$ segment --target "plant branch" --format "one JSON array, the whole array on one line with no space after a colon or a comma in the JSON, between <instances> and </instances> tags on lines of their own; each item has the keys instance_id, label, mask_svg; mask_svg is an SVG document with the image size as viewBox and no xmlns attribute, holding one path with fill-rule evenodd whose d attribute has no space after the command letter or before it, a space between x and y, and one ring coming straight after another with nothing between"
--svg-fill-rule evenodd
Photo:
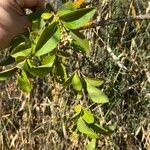
<instances>
[{"instance_id":1,"label":"plant branch","mask_svg":"<svg viewBox=\"0 0 150 150\"><path fill-rule=\"evenodd\" d=\"M113 24L124 22L137 21L141 21L150 19L150 14L143 14L145 15L131 16L127 17L115 18L114 19L112 18L106 19L108 20L104 20L96 21L98 20L93 20L93 26L96 27L94 26L99 26Z\"/></svg>"},{"instance_id":2,"label":"plant branch","mask_svg":"<svg viewBox=\"0 0 150 150\"><path fill-rule=\"evenodd\" d=\"M115 24L125 22L137 21L150 20L150 14L142 14L144 15L132 16L125 17L115 18L110 18L105 20L103 19L99 21L96 19L91 22L90 22L86 25L82 27L79 28L79 30L83 30L93 28L100 26Z\"/></svg>"}]
</instances>

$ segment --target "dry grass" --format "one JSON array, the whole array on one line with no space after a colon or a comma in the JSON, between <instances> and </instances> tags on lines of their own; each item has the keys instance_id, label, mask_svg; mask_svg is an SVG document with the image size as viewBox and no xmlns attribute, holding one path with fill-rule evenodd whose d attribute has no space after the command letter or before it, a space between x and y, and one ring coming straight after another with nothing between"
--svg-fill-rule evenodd
<instances>
[{"instance_id":1,"label":"dry grass","mask_svg":"<svg viewBox=\"0 0 150 150\"><path fill-rule=\"evenodd\" d=\"M34 91L29 95L22 93L18 88L14 77L5 82L0 82L0 119L0 150L14 149L17 150L21 149L26 150L77 150L83 150L88 141L88 139L84 136L80 136L73 132L72 131L74 125L71 117L73 113L73 106L78 103L81 103L85 106L89 107L98 116L104 119L104 124L117 124L117 131L109 136L103 136L99 137L98 145L97 149L104 150L150 150L150 68L150 20L144 20L141 21L117 22L105 25L86 31L87 37L90 37L91 41L91 47L92 51L90 56L86 58L84 64L81 61L83 73L84 73L93 77L102 78L105 80L104 90L107 94L110 100L110 103L103 106L93 105L90 101L86 100L79 101L74 98L74 92L70 89L65 89L57 83L53 82L51 77L41 78L36 79L34 83ZM142 14L150 13L150 3L148 6L148 1L128 0L104 0L100 2L96 1L92 4L98 8L98 19L103 20L101 19L115 18L127 16L134 16ZM75 67L72 64L71 68Z\"/></svg>"}]
</instances>

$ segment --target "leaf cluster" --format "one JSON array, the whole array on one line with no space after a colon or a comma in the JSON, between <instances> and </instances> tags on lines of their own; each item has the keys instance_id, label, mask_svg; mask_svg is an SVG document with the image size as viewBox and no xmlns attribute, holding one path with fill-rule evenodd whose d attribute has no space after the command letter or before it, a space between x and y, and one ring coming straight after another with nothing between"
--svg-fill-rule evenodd
<instances>
[{"instance_id":1,"label":"leaf cluster","mask_svg":"<svg viewBox=\"0 0 150 150\"><path fill-rule=\"evenodd\" d=\"M90 51L89 42L81 31L79 30L91 22L96 10L92 7L86 8L78 8L76 4L71 2L66 2L57 12L53 12L50 8L52 7L45 7L48 9L35 13L29 14L29 18L32 22L32 28L28 35L22 35L18 37L13 40L10 55L5 61L0 63L1 66L14 66L5 71L0 72L0 81L5 80L16 74L17 78L18 85L22 91L26 93L30 93L33 89L31 79L38 77L44 77L50 74L57 82L62 83L64 87L69 86L73 88L77 95L77 99L81 99L85 93L94 103L103 104L108 102L108 97L98 88L103 84L103 80L95 79L87 77L77 68L71 75L67 71L66 64L68 63L68 59L71 55L69 47L71 47L71 50L75 53L81 53L84 55L88 55ZM77 130L84 134L93 139L95 139L91 141L93 144L98 137L98 134L107 134L111 131L99 125L98 119L88 110L80 105L75 106L75 114L73 118L77 118ZM61 45L65 34L67 37L67 42L69 46L66 48L61 50L60 47L66 45Z\"/></svg>"}]
</instances>

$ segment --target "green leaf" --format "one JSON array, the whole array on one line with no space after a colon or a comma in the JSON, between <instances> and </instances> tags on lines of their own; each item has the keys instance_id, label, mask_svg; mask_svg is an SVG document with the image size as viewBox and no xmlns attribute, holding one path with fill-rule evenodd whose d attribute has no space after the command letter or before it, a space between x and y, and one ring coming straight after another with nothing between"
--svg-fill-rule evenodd
<instances>
[{"instance_id":1,"label":"green leaf","mask_svg":"<svg viewBox=\"0 0 150 150\"><path fill-rule=\"evenodd\" d=\"M73 76L74 78L74 72L63 84L63 86L69 86L72 82Z\"/></svg>"},{"instance_id":2,"label":"green leaf","mask_svg":"<svg viewBox=\"0 0 150 150\"><path fill-rule=\"evenodd\" d=\"M116 124L112 124L114 125L110 125L105 128L107 129L109 133L112 133L116 130L117 126Z\"/></svg>"},{"instance_id":3,"label":"green leaf","mask_svg":"<svg viewBox=\"0 0 150 150\"><path fill-rule=\"evenodd\" d=\"M86 150L96 150L96 139L92 139L86 147Z\"/></svg>"},{"instance_id":4,"label":"green leaf","mask_svg":"<svg viewBox=\"0 0 150 150\"><path fill-rule=\"evenodd\" d=\"M41 16L42 19L46 20L50 19L53 15L50 13L45 12L45 14L44 12Z\"/></svg>"},{"instance_id":5,"label":"green leaf","mask_svg":"<svg viewBox=\"0 0 150 150\"><path fill-rule=\"evenodd\" d=\"M108 130L105 128L101 126L96 123L95 124L91 124L89 125L91 129L92 128L96 133L107 135L108 134Z\"/></svg>"},{"instance_id":6,"label":"green leaf","mask_svg":"<svg viewBox=\"0 0 150 150\"><path fill-rule=\"evenodd\" d=\"M44 19L43 21L40 17L39 19L33 21L32 24L32 31L35 32L40 33L43 29L45 25Z\"/></svg>"},{"instance_id":7,"label":"green leaf","mask_svg":"<svg viewBox=\"0 0 150 150\"><path fill-rule=\"evenodd\" d=\"M47 75L51 72L51 68L49 67L41 66L36 67L30 68L30 66L27 70L28 72L35 76L43 77Z\"/></svg>"},{"instance_id":8,"label":"green leaf","mask_svg":"<svg viewBox=\"0 0 150 150\"><path fill-rule=\"evenodd\" d=\"M31 45L26 44L28 43L22 42L24 43L19 44L17 47L12 50L11 55L11 56L15 58L20 57L24 57L28 56L31 52L32 50L30 46Z\"/></svg>"},{"instance_id":9,"label":"green leaf","mask_svg":"<svg viewBox=\"0 0 150 150\"><path fill-rule=\"evenodd\" d=\"M30 93L32 89L32 85L30 83L29 79L28 79L26 74L25 71L22 71L21 75L19 76L18 77L18 84L20 88L23 92Z\"/></svg>"},{"instance_id":10,"label":"green leaf","mask_svg":"<svg viewBox=\"0 0 150 150\"><path fill-rule=\"evenodd\" d=\"M89 111L88 111L85 109L83 109L84 113L82 117L86 123L87 122L89 124L94 122L94 118L93 114Z\"/></svg>"},{"instance_id":11,"label":"green leaf","mask_svg":"<svg viewBox=\"0 0 150 150\"><path fill-rule=\"evenodd\" d=\"M77 100L81 99L83 95L82 91L77 91L76 94L77 94L76 97Z\"/></svg>"},{"instance_id":12,"label":"green leaf","mask_svg":"<svg viewBox=\"0 0 150 150\"><path fill-rule=\"evenodd\" d=\"M36 20L40 19L42 13L41 10L37 10L39 11L33 12L27 15L28 20L30 20L32 22Z\"/></svg>"},{"instance_id":13,"label":"green leaf","mask_svg":"<svg viewBox=\"0 0 150 150\"><path fill-rule=\"evenodd\" d=\"M77 115L78 117L80 113L76 113L70 118L72 119L77 117Z\"/></svg>"},{"instance_id":14,"label":"green leaf","mask_svg":"<svg viewBox=\"0 0 150 150\"><path fill-rule=\"evenodd\" d=\"M68 2L66 3L60 7L57 13L58 16L61 17L71 12L76 10L76 8L72 2Z\"/></svg>"},{"instance_id":15,"label":"green leaf","mask_svg":"<svg viewBox=\"0 0 150 150\"><path fill-rule=\"evenodd\" d=\"M4 59L0 60L0 66L4 66L12 64L15 62L15 59L9 55L10 56L6 56Z\"/></svg>"},{"instance_id":16,"label":"green leaf","mask_svg":"<svg viewBox=\"0 0 150 150\"><path fill-rule=\"evenodd\" d=\"M102 91L91 85L87 83L87 90L89 95L93 102L98 103L103 103L101 104L106 103L109 101L107 97Z\"/></svg>"},{"instance_id":17,"label":"green leaf","mask_svg":"<svg viewBox=\"0 0 150 150\"><path fill-rule=\"evenodd\" d=\"M79 77L77 72L75 72L75 73L72 80L72 84L73 88L77 91L81 91L82 90L82 86L81 81Z\"/></svg>"},{"instance_id":18,"label":"green leaf","mask_svg":"<svg viewBox=\"0 0 150 150\"><path fill-rule=\"evenodd\" d=\"M98 136L98 135L91 130L82 118L83 117L80 117L77 122L77 129L82 133L87 135L92 138L96 139Z\"/></svg>"},{"instance_id":19,"label":"green leaf","mask_svg":"<svg viewBox=\"0 0 150 150\"><path fill-rule=\"evenodd\" d=\"M39 10L41 9L38 10L33 12L27 15L29 21L32 22L32 27L31 31L32 31L36 32L34 31L39 32L43 29L44 25L45 27L45 22L42 18L41 20L41 15L43 12L43 10Z\"/></svg>"},{"instance_id":20,"label":"green leaf","mask_svg":"<svg viewBox=\"0 0 150 150\"><path fill-rule=\"evenodd\" d=\"M63 22L66 27L70 29L77 29L85 25L89 22L90 22L92 18L95 13L96 10L93 8L84 8L82 9L78 9L72 12L66 14L60 17L60 18Z\"/></svg>"},{"instance_id":21,"label":"green leaf","mask_svg":"<svg viewBox=\"0 0 150 150\"><path fill-rule=\"evenodd\" d=\"M55 63L54 69L53 67L54 73L54 74L57 80L62 83L65 81L66 81L67 77L66 67L63 65L64 64L58 61Z\"/></svg>"},{"instance_id":22,"label":"green leaf","mask_svg":"<svg viewBox=\"0 0 150 150\"><path fill-rule=\"evenodd\" d=\"M14 75L18 69L16 68L17 67L13 68L0 72L0 81L6 80L8 78Z\"/></svg>"},{"instance_id":23,"label":"green leaf","mask_svg":"<svg viewBox=\"0 0 150 150\"><path fill-rule=\"evenodd\" d=\"M12 39L10 43L11 49L12 50L17 47L20 43L27 42L28 43L30 41L27 37L30 35L26 35L27 33L24 35L22 34Z\"/></svg>"},{"instance_id":24,"label":"green leaf","mask_svg":"<svg viewBox=\"0 0 150 150\"><path fill-rule=\"evenodd\" d=\"M27 75L29 75L27 73L29 72L27 72L29 68L33 67L34 66L30 64L32 64L32 60L31 59L29 60L30 59L26 59L16 64L16 67L21 70L25 70Z\"/></svg>"},{"instance_id":25,"label":"green leaf","mask_svg":"<svg viewBox=\"0 0 150 150\"><path fill-rule=\"evenodd\" d=\"M84 78L88 84L90 84L92 86L96 87L100 86L105 82L102 80L89 78L87 77L84 77Z\"/></svg>"},{"instance_id":26,"label":"green leaf","mask_svg":"<svg viewBox=\"0 0 150 150\"><path fill-rule=\"evenodd\" d=\"M82 109L82 106L79 104L74 107L75 112L80 113Z\"/></svg>"},{"instance_id":27,"label":"green leaf","mask_svg":"<svg viewBox=\"0 0 150 150\"><path fill-rule=\"evenodd\" d=\"M46 67L52 67L55 61L56 57L56 55L54 54L49 54L51 55L44 56L42 59L42 65Z\"/></svg>"},{"instance_id":28,"label":"green leaf","mask_svg":"<svg viewBox=\"0 0 150 150\"><path fill-rule=\"evenodd\" d=\"M74 118L80 114L82 110L82 106L79 104L75 106L74 109L76 113L71 117Z\"/></svg>"},{"instance_id":29,"label":"green leaf","mask_svg":"<svg viewBox=\"0 0 150 150\"><path fill-rule=\"evenodd\" d=\"M90 50L89 43L89 42L85 37L84 35L80 33L70 32L70 34L73 40L72 42L72 46L78 50L83 52L84 53L88 54Z\"/></svg>"},{"instance_id":30,"label":"green leaf","mask_svg":"<svg viewBox=\"0 0 150 150\"><path fill-rule=\"evenodd\" d=\"M35 49L36 53L35 54L36 56L40 56L46 54L50 52L55 48L56 48L57 45L60 39L60 28L58 27L56 22L51 23L48 27L45 28L45 29L42 33L38 41Z\"/></svg>"},{"instance_id":31,"label":"green leaf","mask_svg":"<svg viewBox=\"0 0 150 150\"><path fill-rule=\"evenodd\" d=\"M25 70L28 70L28 68L35 68L39 66L36 65L36 61L39 62L38 58L37 61L35 57L34 56L34 60L32 59L27 59L24 67L25 67ZM41 66L40 65L40 67L41 67Z\"/></svg>"},{"instance_id":32,"label":"green leaf","mask_svg":"<svg viewBox=\"0 0 150 150\"><path fill-rule=\"evenodd\" d=\"M19 69L24 69L24 66L26 62L26 60L22 61L18 63L17 63L16 67Z\"/></svg>"}]
</instances>

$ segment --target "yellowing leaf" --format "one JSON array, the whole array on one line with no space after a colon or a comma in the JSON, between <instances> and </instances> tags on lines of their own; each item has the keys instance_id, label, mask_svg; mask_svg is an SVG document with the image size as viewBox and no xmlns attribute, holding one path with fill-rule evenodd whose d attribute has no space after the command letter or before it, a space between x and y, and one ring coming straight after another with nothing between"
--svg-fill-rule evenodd
<instances>
[{"instance_id":1,"label":"yellowing leaf","mask_svg":"<svg viewBox=\"0 0 150 150\"><path fill-rule=\"evenodd\" d=\"M78 105L74 107L75 112L77 112L71 117L74 118L80 114L82 110L82 107L79 103Z\"/></svg>"},{"instance_id":2,"label":"yellowing leaf","mask_svg":"<svg viewBox=\"0 0 150 150\"><path fill-rule=\"evenodd\" d=\"M52 16L52 14L50 13L43 13L41 16L42 19L47 20L51 18Z\"/></svg>"},{"instance_id":3,"label":"yellowing leaf","mask_svg":"<svg viewBox=\"0 0 150 150\"><path fill-rule=\"evenodd\" d=\"M89 123L89 124L94 122L94 118L93 114L89 111L88 112L85 108L84 111L83 109L84 113L82 117L83 118L85 122Z\"/></svg>"},{"instance_id":4,"label":"yellowing leaf","mask_svg":"<svg viewBox=\"0 0 150 150\"><path fill-rule=\"evenodd\" d=\"M74 107L75 112L80 113L82 109L82 107L79 103L78 105Z\"/></svg>"}]
</instances>

